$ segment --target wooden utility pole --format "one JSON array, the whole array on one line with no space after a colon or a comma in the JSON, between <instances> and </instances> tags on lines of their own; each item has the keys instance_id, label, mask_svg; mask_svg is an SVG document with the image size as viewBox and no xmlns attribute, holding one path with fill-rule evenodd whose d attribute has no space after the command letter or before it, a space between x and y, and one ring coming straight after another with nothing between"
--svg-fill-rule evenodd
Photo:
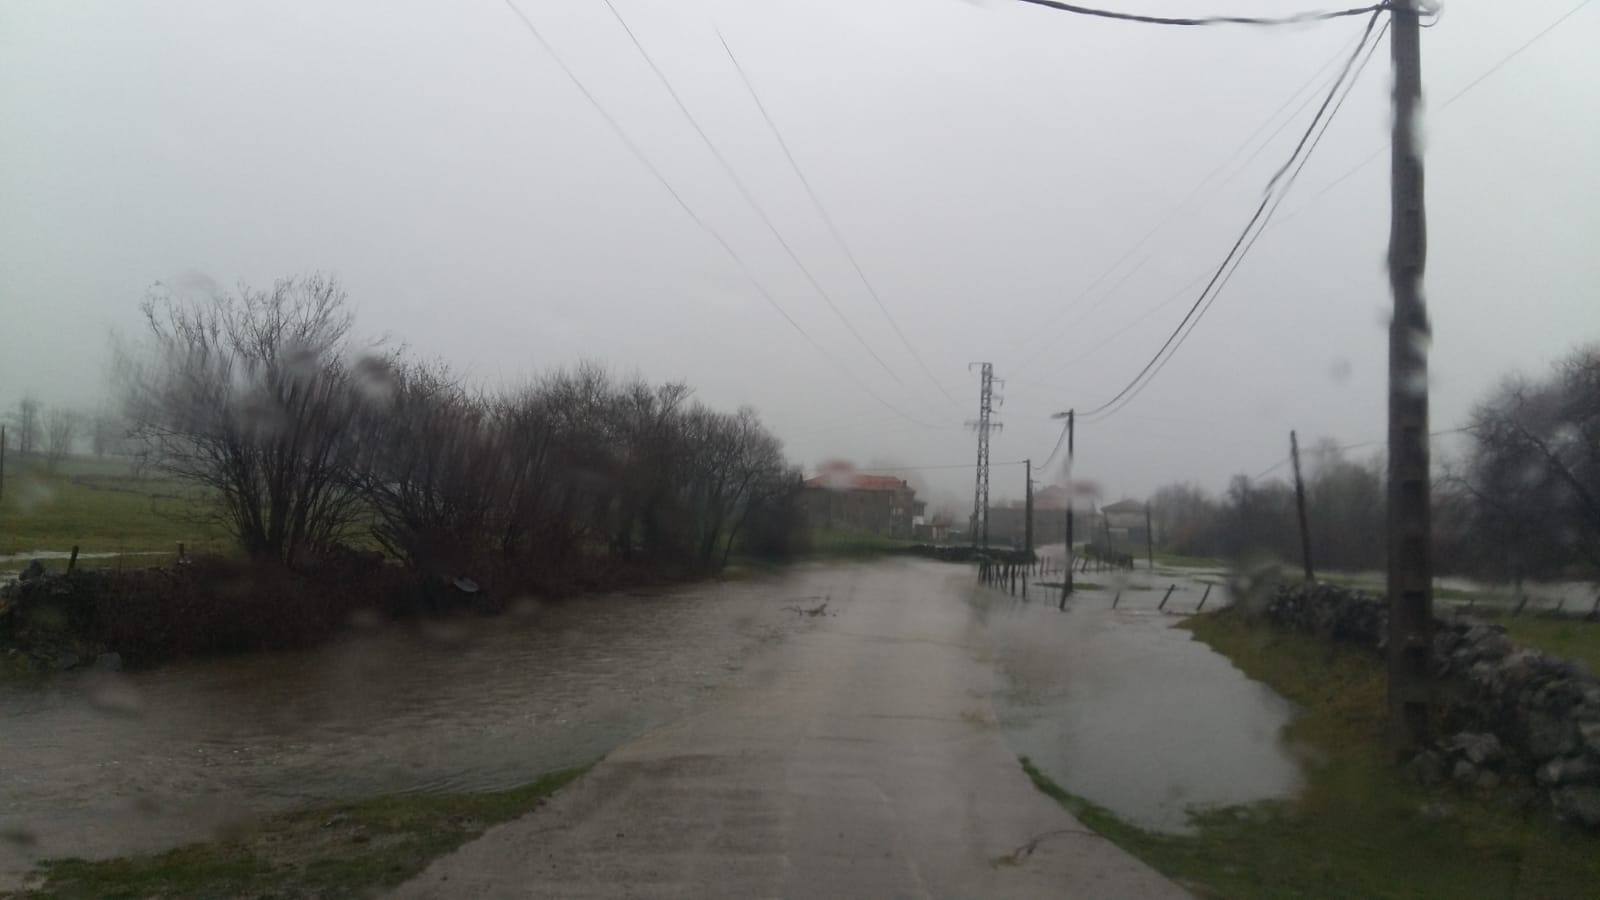
<instances>
[{"instance_id":1,"label":"wooden utility pole","mask_svg":"<svg viewBox=\"0 0 1600 900\"><path fill-rule=\"evenodd\" d=\"M1068 598L1073 591L1074 571L1074 562L1073 548L1074 544L1073 475L1074 443L1075 437L1074 430L1075 414L1074 410L1068 410L1065 414L1067 425L1067 450L1066 489L1067 495L1065 529L1065 562L1062 592L1059 608L1064 609Z\"/></svg>"},{"instance_id":2,"label":"wooden utility pole","mask_svg":"<svg viewBox=\"0 0 1600 900\"><path fill-rule=\"evenodd\" d=\"M1025 460L1025 474L1026 478L1025 489L1025 538L1026 562L1032 563L1033 558L1034 544L1033 493L1031 473L1031 458Z\"/></svg>"},{"instance_id":3,"label":"wooden utility pole","mask_svg":"<svg viewBox=\"0 0 1600 900\"><path fill-rule=\"evenodd\" d=\"M1305 580L1308 584L1314 581L1313 561L1309 531L1305 495L1296 432L1291 429L1291 457L1295 486L1296 503Z\"/></svg>"},{"instance_id":4,"label":"wooden utility pole","mask_svg":"<svg viewBox=\"0 0 1600 900\"><path fill-rule=\"evenodd\" d=\"M1431 331L1423 295L1426 249L1423 161L1421 157L1418 121L1421 86L1418 0L1392 0L1390 36L1394 74L1394 107L1391 158L1391 230L1388 259L1393 305L1389 337L1387 524L1389 626L1388 659L1390 718L1398 752L1418 750L1427 744L1432 689L1429 668L1433 624L1430 546L1430 468L1428 434L1427 354Z\"/></svg>"},{"instance_id":5,"label":"wooden utility pole","mask_svg":"<svg viewBox=\"0 0 1600 900\"><path fill-rule=\"evenodd\" d=\"M1153 536L1151 510L1148 500L1145 505L1145 509L1147 548L1147 560L1148 568L1152 571L1154 570L1153 559Z\"/></svg>"}]
</instances>

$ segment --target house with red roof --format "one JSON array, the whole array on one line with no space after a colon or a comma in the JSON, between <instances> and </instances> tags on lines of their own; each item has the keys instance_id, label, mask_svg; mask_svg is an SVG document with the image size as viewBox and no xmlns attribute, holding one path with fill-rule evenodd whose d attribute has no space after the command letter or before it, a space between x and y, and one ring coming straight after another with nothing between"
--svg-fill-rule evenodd
<instances>
[{"instance_id":1,"label":"house with red roof","mask_svg":"<svg viewBox=\"0 0 1600 900\"><path fill-rule=\"evenodd\" d=\"M914 489L905 480L892 476L863 474L843 467L830 467L805 482L801 501L811 528L862 532L891 538L912 539L925 511L925 502L916 499Z\"/></svg>"}]
</instances>

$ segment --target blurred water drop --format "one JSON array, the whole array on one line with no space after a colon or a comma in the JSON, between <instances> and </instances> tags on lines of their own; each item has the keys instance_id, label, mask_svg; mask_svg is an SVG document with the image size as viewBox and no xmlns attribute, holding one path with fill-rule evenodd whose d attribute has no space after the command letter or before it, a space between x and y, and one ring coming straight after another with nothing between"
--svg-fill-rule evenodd
<instances>
[{"instance_id":1,"label":"blurred water drop","mask_svg":"<svg viewBox=\"0 0 1600 900\"><path fill-rule=\"evenodd\" d=\"M0 841L4 842L23 849L30 849L38 844L38 836L30 830L19 826L0 829Z\"/></svg>"},{"instance_id":2,"label":"blurred water drop","mask_svg":"<svg viewBox=\"0 0 1600 900\"><path fill-rule=\"evenodd\" d=\"M1344 358L1338 358L1329 366L1329 376L1332 381L1338 384L1343 384L1349 381L1352 374L1352 365L1348 359Z\"/></svg>"},{"instance_id":3,"label":"blurred water drop","mask_svg":"<svg viewBox=\"0 0 1600 900\"><path fill-rule=\"evenodd\" d=\"M1520 468L1517 476L1522 485L1529 488L1539 485L1544 479L1545 472L1542 464L1536 461L1531 461Z\"/></svg>"},{"instance_id":4,"label":"blurred water drop","mask_svg":"<svg viewBox=\"0 0 1600 900\"><path fill-rule=\"evenodd\" d=\"M443 644L456 645L465 643L469 637L469 629L461 623L444 621L425 621L420 628L420 632L424 638L430 641Z\"/></svg>"},{"instance_id":5,"label":"blurred water drop","mask_svg":"<svg viewBox=\"0 0 1600 900\"><path fill-rule=\"evenodd\" d=\"M387 360L375 354L370 354L358 359L353 368L353 377L356 388L368 401L379 404L389 402L394 396L397 390L396 376Z\"/></svg>"},{"instance_id":6,"label":"blurred water drop","mask_svg":"<svg viewBox=\"0 0 1600 900\"><path fill-rule=\"evenodd\" d=\"M358 609L351 613L349 620L352 627L361 630L374 630L382 625L382 617L378 612L372 609Z\"/></svg>"},{"instance_id":7,"label":"blurred water drop","mask_svg":"<svg viewBox=\"0 0 1600 900\"><path fill-rule=\"evenodd\" d=\"M25 514L36 512L41 508L53 504L56 500L56 492L44 481L29 476L21 479L20 487L16 488L16 508L18 513Z\"/></svg>"},{"instance_id":8,"label":"blurred water drop","mask_svg":"<svg viewBox=\"0 0 1600 900\"><path fill-rule=\"evenodd\" d=\"M135 717L142 715L144 711L143 698L129 679L116 673L108 672L96 672L87 677L85 683L87 700L92 708L111 715Z\"/></svg>"},{"instance_id":9,"label":"blurred water drop","mask_svg":"<svg viewBox=\"0 0 1600 900\"><path fill-rule=\"evenodd\" d=\"M1411 348L1417 355L1425 357L1431 349L1432 341L1431 330L1419 328L1411 330L1408 337Z\"/></svg>"},{"instance_id":10,"label":"blurred water drop","mask_svg":"<svg viewBox=\"0 0 1600 900\"><path fill-rule=\"evenodd\" d=\"M537 615L541 611L542 603L537 599L530 596L521 596L512 600L508 608L510 615L519 618L530 618Z\"/></svg>"}]
</instances>

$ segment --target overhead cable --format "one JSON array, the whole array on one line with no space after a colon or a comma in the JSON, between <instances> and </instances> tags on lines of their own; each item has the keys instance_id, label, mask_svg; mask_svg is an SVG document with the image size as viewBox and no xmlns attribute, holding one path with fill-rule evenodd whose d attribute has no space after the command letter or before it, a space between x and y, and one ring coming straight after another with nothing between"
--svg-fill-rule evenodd
<instances>
[{"instance_id":1,"label":"overhead cable","mask_svg":"<svg viewBox=\"0 0 1600 900\"><path fill-rule=\"evenodd\" d=\"M1261 17L1218 15L1201 17L1167 17L1136 14L1084 6L1052 0L1017 0L1021 2L1076 14L1138 23L1177 26L1245 25L1270 26L1293 25L1384 12L1392 7L1388 1L1363 7L1326 11L1310 11L1282 17Z\"/></svg>"},{"instance_id":2,"label":"overhead cable","mask_svg":"<svg viewBox=\"0 0 1600 900\"><path fill-rule=\"evenodd\" d=\"M1129 382L1107 401L1080 414L1085 417L1098 415L1110 409L1142 383L1147 375L1156 367L1192 321L1197 322L1203 306L1209 307L1207 301L1231 265L1243 257L1241 251L1253 233L1258 234L1256 227L1267 213L1275 198L1270 192L1262 200L1200 294L1160 347ZM1299 154L1322 121L1338 92L1353 70L1378 20L1378 14L1374 12L1367 23L1363 41L1346 62L1340 78L1326 96L1295 150ZM1276 196L1281 199L1282 191Z\"/></svg>"},{"instance_id":3,"label":"overhead cable","mask_svg":"<svg viewBox=\"0 0 1600 900\"><path fill-rule=\"evenodd\" d=\"M1353 89L1354 84L1374 54L1389 26L1386 22L1345 85L1343 93L1325 118L1322 113L1327 107L1326 101L1311 124L1312 130L1317 128L1319 118L1321 126L1278 193L1263 200L1271 202L1271 206L1243 248L1234 258L1231 265L1187 328L1145 379L1113 408L1107 410L1104 405L1095 411L1099 417L1090 421L1101 421L1125 408L1156 378L1186 341L1234 276L1242 262L1266 229L1336 116ZM1296 152L1307 144L1302 140Z\"/></svg>"},{"instance_id":4,"label":"overhead cable","mask_svg":"<svg viewBox=\"0 0 1600 900\"><path fill-rule=\"evenodd\" d=\"M1304 101L1267 136L1234 174L1223 180L1222 185L1230 182L1263 151L1284 128L1316 97L1315 86L1329 68L1333 67L1351 51L1342 48L1331 56L1297 88L1232 151L1226 159L1192 187L1180 201L1160 220L1095 278L1071 301L1063 305L1042 327L1031 332L1035 336L1045 335L1069 311L1092 294L1098 286L1158 233L1174 221L1214 179L1224 171L1304 93ZM1117 290L1148 263L1152 256L1146 256L1105 289L1100 299L1072 318L1059 331L1066 332L1116 295ZM1051 339L1047 337L1019 366L1018 370L1027 370L1051 345ZM1365 39L1358 36L1357 44Z\"/></svg>"},{"instance_id":5,"label":"overhead cable","mask_svg":"<svg viewBox=\"0 0 1600 900\"><path fill-rule=\"evenodd\" d=\"M718 38L736 71L777 142L824 224L851 264L860 280L905 348L930 382L953 404L958 403L933 374L913 344L909 341L870 280L855 254L822 203L775 122L756 90L753 83L719 30Z\"/></svg>"},{"instance_id":6,"label":"overhead cable","mask_svg":"<svg viewBox=\"0 0 1600 900\"><path fill-rule=\"evenodd\" d=\"M1438 111L1442 112L1490 77L1499 72L1502 68L1589 4L1592 0L1582 0L1540 31L1498 60L1473 80L1450 96L1440 104ZM1380 157L1389 147L1385 145L1373 150L1354 166L1326 185L1303 204L1284 217L1285 222L1295 218L1323 197Z\"/></svg>"},{"instance_id":7,"label":"overhead cable","mask_svg":"<svg viewBox=\"0 0 1600 900\"><path fill-rule=\"evenodd\" d=\"M506 6L516 15L530 35L537 41L577 89L608 125L634 157L652 174L689 218L721 247L759 294L804 340L836 370L864 393L899 417L927 428L943 427L922 421L906 413L879 395L836 359L783 308L754 274L751 268L723 236L694 210L615 118L589 89L537 27L512 0L504 0Z\"/></svg>"},{"instance_id":8,"label":"overhead cable","mask_svg":"<svg viewBox=\"0 0 1600 900\"><path fill-rule=\"evenodd\" d=\"M869 344L798 255L756 199L753 193L698 121L663 71L657 64L611 0L603 0L636 49L670 96L676 106L703 142L744 199L765 225L793 263L838 319L861 346L896 383L904 387L904 382L900 377Z\"/></svg>"}]
</instances>

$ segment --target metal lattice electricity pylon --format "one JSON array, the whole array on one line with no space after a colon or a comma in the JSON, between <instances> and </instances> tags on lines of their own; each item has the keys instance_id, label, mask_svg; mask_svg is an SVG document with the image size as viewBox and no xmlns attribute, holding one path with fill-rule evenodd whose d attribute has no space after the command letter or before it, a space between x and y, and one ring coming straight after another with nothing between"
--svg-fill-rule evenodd
<instances>
[{"instance_id":1,"label":"metal lattice electricity pylon","mask_svg":"<svg viewBox=\"0 0 1600 900\"><path fill-rule=\"evenodd\" d=\"M967 422L967 426L977 431L977 458L975 480L974 508L971 523L972 543L988 547L989 500L990 434L1003 429L1003 424L993 420L992 414L994 407L1003 403L1003 397L995 396L993 389L996 382L991 362L969 363L969 372L973 366L981 367L980 403L978 419Z\"/></svg>"}]
</instances>

